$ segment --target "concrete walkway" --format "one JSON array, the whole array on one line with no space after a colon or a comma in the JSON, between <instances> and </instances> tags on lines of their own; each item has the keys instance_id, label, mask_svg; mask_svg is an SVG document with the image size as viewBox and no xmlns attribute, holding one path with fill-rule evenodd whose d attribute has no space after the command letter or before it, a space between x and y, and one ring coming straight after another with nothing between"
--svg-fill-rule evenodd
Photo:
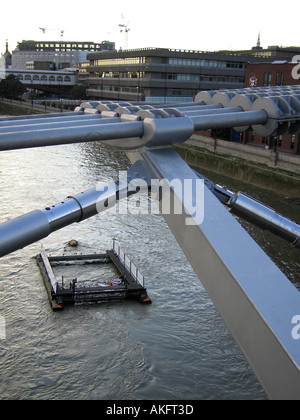
<instances>
[{"instance_id":1,"label":"concrete walkway","mask_svg":"<svg viewBox=\"0 0 300 420\"><path fill-rule=\"evenodd\" d=\"M251 162L263 164L271 168L276 168L288 171L300 175L300 155L293 154L286 152L270 150L254 145L243 144L217 139L215 139L195 134L185 143L187 144L205 149L209 151L240 158Z\"/></svg>"}]
</instances>

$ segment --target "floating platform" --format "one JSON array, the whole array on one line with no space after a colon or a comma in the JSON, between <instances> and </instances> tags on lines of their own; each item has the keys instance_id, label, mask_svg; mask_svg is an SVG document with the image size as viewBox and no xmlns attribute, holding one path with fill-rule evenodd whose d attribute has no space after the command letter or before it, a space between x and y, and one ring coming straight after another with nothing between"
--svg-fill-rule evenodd
<instances>
[{"instance_id":1,"label":"floating platform","mask_svg":"<svg viewBox=\"0 0 300 420\"><path fill-rule=\"evenodd\" d=\"M44 248L41 248L41 253L35 257L41 272L48 295L51 306L54 311L63 310L66 304L97 303L118 300L131 299L135 299L142 303L152 303L144 286L144 278L139 271L115 241L112 249L101 254L79 255L48 256ZM87 264L112 264L117 272L117 277L103 283L97 282L94 284L79 283L76 277L66 282L63 275L60 283L57 279L52 266L62 266L66 264L70 265Z\"/></svg>"}]
</instances>

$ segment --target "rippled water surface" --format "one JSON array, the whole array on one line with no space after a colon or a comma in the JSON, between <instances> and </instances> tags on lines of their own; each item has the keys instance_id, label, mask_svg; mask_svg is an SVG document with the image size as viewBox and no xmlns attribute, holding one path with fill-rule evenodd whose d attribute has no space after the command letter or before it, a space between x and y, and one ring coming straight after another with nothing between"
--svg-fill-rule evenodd
<instances>
[{"instance_id":1,"label":"rippled water surface","mask_svg":"<svg viewBox=\"0 0 300 420\"><path fill-rule=\"evenodd\" d=\"M110 248L115 237L145 276L147 289L153 303L146 306L136 302L126 302L70 307L59 313L52 312L34 256L40 251L40 242L0 259L0 314L6 321L6 339L0 339L0 399L255 399L266 399L265 394L171 233L160 215L117 215L109 211L82 223L73 225L53 234L41 243L53 254L68 251L67 241L74 238L79 241L78 252L98 252ZM119 170L127 170L129 163L125 155L97 144L64 146L0 153L0 223L29 211L57 203L66 197L94 186L99 182L117 178ZM277 261L295 284L299 285L299 255L284 243L245 224ZM269 202L280 206L299 218L299 206L267 192ZM266 195L255 188L253 192L266 202Z\"/></svg>"}]
</instances>

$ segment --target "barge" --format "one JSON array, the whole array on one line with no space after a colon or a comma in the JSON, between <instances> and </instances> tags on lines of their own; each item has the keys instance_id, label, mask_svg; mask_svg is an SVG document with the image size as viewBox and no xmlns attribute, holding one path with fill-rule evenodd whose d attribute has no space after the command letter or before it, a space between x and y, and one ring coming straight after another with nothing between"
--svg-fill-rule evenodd
<instances>
[{"instance_id":1,"label":"barge","mask_svg":"<svg viewBox=\"0 0 300 420\"><path fill-rule=\"evenodd\" d=\"M126 254L122 250L118 244L114 240L112 249L100 254L76 255L49 256L42 245L41 252L36 257L48 295L51 307L55 311L63 310L66 304L100 303L110 301L118 301L126 299L135 299L142 303L152 303L144 286L145 281L144 278ZM63 275L60 282L55 274L54 266L59 266L63 267L67 265L76 267L77 264L84 265L92 264L99 265L109 264L113 266L117 275L112 279L107 279L105 282L97 281L92 284L87 280L80 283L76 277L68 280L67 281ZM89 270L86 270L87 275Z\"/></svg>"}]
</instances>

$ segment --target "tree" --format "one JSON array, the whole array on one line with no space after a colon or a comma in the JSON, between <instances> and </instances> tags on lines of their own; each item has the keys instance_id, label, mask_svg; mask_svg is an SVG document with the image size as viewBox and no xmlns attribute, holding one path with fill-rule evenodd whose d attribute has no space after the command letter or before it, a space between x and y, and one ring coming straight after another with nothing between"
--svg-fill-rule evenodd
<instances>
[{"instance_id":1,"label":"tree","mask_svg":"<svg viewBox=\"0 0 300 420\"><path fill-rule=\"evenodd\" d=\"M25 86L13 75L11 74L6 77L6 79L2 79L0 82L0 96L6 97L7 98L17 98L21 96L26 90Z\"/></svg>"},{"instance_id":2,"label":"tree","mask_svg":"<svg viewBox=\"0 0 300 420\"><path fill-rule=\"evenodd\" d=\"M76 85L71 89L70 93L70 97L73 99L87 99L86 91L87 87L86 85Z\"/></svg>"}]
</instances>

